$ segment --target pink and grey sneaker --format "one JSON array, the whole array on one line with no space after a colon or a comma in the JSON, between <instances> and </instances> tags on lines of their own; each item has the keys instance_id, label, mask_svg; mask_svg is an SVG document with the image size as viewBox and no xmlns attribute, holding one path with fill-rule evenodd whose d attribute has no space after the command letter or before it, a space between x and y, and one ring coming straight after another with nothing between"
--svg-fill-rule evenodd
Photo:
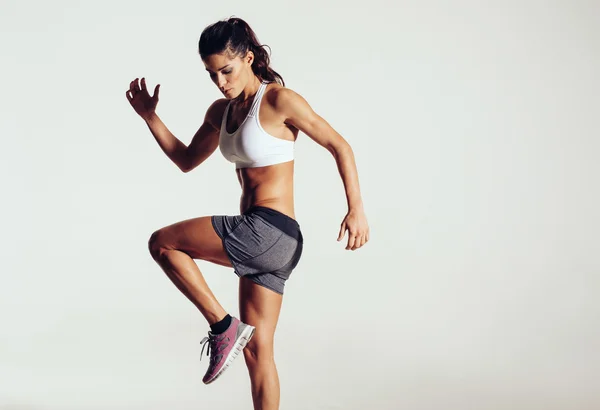
<instances>
[{"instance_id":1,"label":"pink and grey sneaker","mask_svg":"<svg viewBox=\"0 0 600 410\"><path fill-rule=\"evenodd\" d=\"M254 327L241 322L238 318L232 317L231 323L228 329L224 332L220 334L214 334L209 331L208 336L202 339L201 344L203 345L200 360L204 352L204 348L208 342L207 356L210 352L210 358L208 370L203 378L203 383L208 384L214 381L224 372L243 349L253 336L255 329Z\"/></svg>"}]
</instances>

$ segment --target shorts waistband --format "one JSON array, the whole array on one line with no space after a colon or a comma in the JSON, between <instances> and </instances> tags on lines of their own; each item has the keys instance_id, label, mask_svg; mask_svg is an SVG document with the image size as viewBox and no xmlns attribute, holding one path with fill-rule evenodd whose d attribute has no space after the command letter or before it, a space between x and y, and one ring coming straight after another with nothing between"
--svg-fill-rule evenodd
<instances>
[{"instance_id":1,"label":"shorts waistband","mask_svg":"<svg viewBox=\"0 0 600 410\"><path fill-rule=\"evenodd\" d=\"M290 236L302 243L303 239L298 222L294 219L276 210L261 206L252 206L243 213L245 215L252 214L258 216Z\"/></svg>"}]
</instances>

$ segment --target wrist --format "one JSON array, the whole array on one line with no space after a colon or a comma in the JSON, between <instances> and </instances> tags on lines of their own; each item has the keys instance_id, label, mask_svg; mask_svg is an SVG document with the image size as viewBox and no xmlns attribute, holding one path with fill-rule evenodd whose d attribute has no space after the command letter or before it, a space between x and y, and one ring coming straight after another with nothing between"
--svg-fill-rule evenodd
<instances>
[{"instance_id":1,"label":"wrist","mask_svg":"<svg viewBox=\"0 0 600 410\"><path fill-rule=\"evenodd\" d=\"M358 201L354 201L348 204L348 210L351 211L363 211L364 209L363 202L360 200L356 200Z\"/></svg>"},{"instance_id":2,"label":"wrist","mask_svg":"<svg viewBox=\"0 0 600 410\"><path fill-rule=\"evenodd\" d=\"M148 124L149 124L156 121L158 117L155 112L141 116L144 121Z\"/></svg>"}]
</instances>

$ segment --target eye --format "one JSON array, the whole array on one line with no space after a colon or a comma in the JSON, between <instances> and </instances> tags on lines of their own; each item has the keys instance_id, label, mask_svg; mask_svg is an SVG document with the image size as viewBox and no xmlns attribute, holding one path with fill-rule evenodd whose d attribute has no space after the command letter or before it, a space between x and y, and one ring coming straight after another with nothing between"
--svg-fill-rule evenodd
<instances>
[{"instance_id":1,"label":"eye","mask_svg":"<svg viewBox=\"0 0 600 410\"><path fill-rule=\"evenodd\" d=\"M223 71L223 74L230 74L232 73L232 69L228 69L228 70Z\"/></svg>"}]
</instances>

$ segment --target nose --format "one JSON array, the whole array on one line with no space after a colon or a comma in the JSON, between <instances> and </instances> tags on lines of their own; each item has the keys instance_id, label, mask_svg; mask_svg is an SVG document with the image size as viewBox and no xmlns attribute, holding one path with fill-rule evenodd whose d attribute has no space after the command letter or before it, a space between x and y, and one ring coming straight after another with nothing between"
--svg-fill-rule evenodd
<instances>
[{"instance_id":1,"label":"nose","mask_svg":"<svg viewBox=\"0 0 600 410\"><path fill-rule=\"evenodd\" d=\"M217 80L217 85L222 92L225 88L226 81L224 77L225 76L218 75Z\"/></svg>"}]
</instances>

